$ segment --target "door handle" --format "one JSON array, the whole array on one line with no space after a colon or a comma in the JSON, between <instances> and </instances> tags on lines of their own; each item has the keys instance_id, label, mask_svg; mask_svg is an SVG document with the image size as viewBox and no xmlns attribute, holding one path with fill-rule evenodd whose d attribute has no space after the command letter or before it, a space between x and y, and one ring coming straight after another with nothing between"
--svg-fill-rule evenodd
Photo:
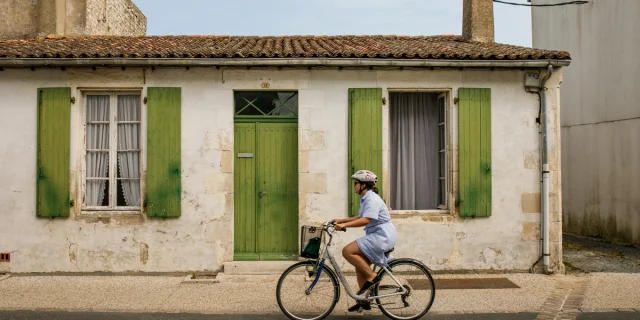
<instances>
[{"instance_id":1,"label":"door handle","mask_svg":"<svg viewBox=\"0 0 640 320\"><path fill-rule=\"evenodd\" d=\"M260 197L262 197L267 194L267 191L260 191L259 194Z\"/></svg>"}]
</instances>

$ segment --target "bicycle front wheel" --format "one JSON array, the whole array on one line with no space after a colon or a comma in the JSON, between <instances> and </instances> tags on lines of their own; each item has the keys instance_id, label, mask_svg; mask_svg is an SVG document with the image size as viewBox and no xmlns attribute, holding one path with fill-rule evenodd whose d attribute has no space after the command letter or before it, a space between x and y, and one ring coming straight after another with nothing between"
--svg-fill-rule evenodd
<instances>
[{"instance_id":1,"label":"bicycle front wheel","mask_svg":"<svg viewBox=\"0 0 640 320\"><path fill-rule=\"evenodd\" d=\"M334 274L325 266L322 270L319 277L316 277L317 273L315 263L310 261L295 263L283 273L278 282L276 290L276 297L280 308L285 315L291 319L298 320L318 320L327 317L333 310L339 299L340 292L338 280Z\"/></svg>"},{"instance_id":2,"label":"bicycle front wheel","mask_svg":"<svg viewBox=\"0 0 640 320\"><path fill-rule=\"evenodd\" d=\"M392 319L399 320L409 320L418 319L426 314L432 306L435 296L435 285L432 277L427 267L422 263L416 260L410 259L397 259L388 264L388 268L401 285L399 285L391 276L382 269L379 274L383 275L382 281L375 286L373 290L374 296L379 296L401 292L404 290L400 286L407 290L407 293L400 295L393 295L376 299L379 309L387 316Z\"/></svg>"}]
</instances>

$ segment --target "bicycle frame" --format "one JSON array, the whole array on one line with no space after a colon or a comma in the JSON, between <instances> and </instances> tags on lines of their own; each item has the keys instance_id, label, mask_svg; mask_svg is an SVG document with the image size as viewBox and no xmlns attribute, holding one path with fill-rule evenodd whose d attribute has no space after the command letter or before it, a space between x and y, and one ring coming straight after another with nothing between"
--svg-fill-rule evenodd
<instances>
[{"instance_id":1,"label":"bicycle frame","mask_svg":"<svg viewBox=\"0 0 640 320\"><path fill-rule=\"evenodd\" d=\"M396 283L403 290L400 292L369 297L368 294L373 287L373 286L366 290L363 294L359 295L355 294L351 289L334 257L333 256L330 251L333 233L327 230L330 226L323 226L323 230L329 237L328 243L326 243L324 252L321 259L318 260L317 266L316 277L307 290L306 289L308 295L318 281L326 259L328 258L336 273L340 281L343 285L348 295L355 300L369 300L391 296L398 295L402 295L408 293L407 289L401 285L397 278L393 275L387 267L381 267ZM375 266L373 270L375 271Z\"/></svg>"}]
</instances>

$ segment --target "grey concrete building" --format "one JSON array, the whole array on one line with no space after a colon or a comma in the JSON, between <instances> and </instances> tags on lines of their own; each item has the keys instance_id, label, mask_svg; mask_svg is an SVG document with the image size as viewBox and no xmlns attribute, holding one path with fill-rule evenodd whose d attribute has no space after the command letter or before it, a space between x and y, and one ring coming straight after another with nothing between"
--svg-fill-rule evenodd
<instances>
[{"instance_id":1,"label":"grey concrete building","mask_svg":"<svg viewBox=\"0 0 640 320\"><path fill-rule=\"evenodd\" d=\"M588 4L542 7L533 7L532 14L533 48L553 48L571 52L573 63L564 73L561 107L563 228L566 232L606 238L625 242L640 243L640 107L638 102L640 98L640 60L636 57L640 47L640 19L640 0L590 0ZM555 4L567 1L561 0L533 0L533 4Z\"/></svg>"}]
</instances>

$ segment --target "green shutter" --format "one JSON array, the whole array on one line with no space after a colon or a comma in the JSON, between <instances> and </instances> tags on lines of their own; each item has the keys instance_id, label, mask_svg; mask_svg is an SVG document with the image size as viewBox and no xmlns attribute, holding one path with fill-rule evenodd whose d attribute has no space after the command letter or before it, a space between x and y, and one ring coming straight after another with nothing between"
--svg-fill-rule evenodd
<instances>
[{"instance_id":1,"label":"green shutter","mask_svg":"<svg viewBox=\"0 0 640 320\"><path fill-rule=\"evenodd\" d=\"M465 217L486 217L491 216L491 203L492 195L491 190L492 186L491 180L491 89L476 88L461 88L458 90L459 128L459 215Z\"/></svg>"},{"instance_id":2,"label":"green shutter","mask_svg":"<svg viewBox=\"0 0 640 320\"><path fill-rule=\"evenodd\" d=\"M146 188L146 209L148 217L177 217L181 215L181 88L171 88L149 87L147 91L147 159Z\"/></svg>"},{"instance_id":3,"label":"green shutter","mask_svg":"<svg viewBox=\"0 0 640 320\"><path fill-rule=\"evenodd\" d=\"M70 212L70 159L71 89L67 87L63 88L38 88L37 140L37 175L36 179L37 189L36 215L40 217L68 217Z\"/></svg>"},{"instance_id":4,"label":"green shutter","mask_svg":"<svg viewBox=\"0 0 640 320\"><path fill-rule=\"evenodd\" d=\"M348 184L349 216L357 216L359 208L359 196L353 192L353 184L350 176L358 170L365 169L374 172L378 177L378 188L381 196L382 194L382 97L382 92L381 88L358 88L356 89L349 89L349 139Z\"/></svg>"}]
</instances>

